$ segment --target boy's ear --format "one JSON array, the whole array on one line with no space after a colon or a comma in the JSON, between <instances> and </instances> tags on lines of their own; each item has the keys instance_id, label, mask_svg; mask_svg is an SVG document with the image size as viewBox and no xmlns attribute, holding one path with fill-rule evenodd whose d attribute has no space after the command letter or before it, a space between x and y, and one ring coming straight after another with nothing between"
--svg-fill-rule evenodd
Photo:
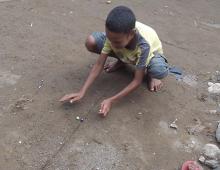
<instances>
[{"instance_id":1,"label":"boy's ear","mask_svg":"<svg viewBox=\"0 0 220 170\"><path fill-rule=\"evenodd\" d=\"M136 28L135 28L131 30L131 34L134 35L136 34Z\"/></svg>"}]
</instances>

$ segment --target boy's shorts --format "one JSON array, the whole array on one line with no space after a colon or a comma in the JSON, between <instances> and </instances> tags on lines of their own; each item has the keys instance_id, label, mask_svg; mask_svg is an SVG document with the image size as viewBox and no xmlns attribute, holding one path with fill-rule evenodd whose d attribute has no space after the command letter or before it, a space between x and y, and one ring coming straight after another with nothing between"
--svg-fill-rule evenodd
<instances>
[{"instance_id":1,"label":"boy's shorts","mask_svg":"<svg viewBox=\"0 0 220 170\"><path fill-rule=\"evenodd\" d=\"M156 53L154 57L150 60L150 62L147 66L147 74L149 74L152 78L161 79L165 78L168 75L169 71L169 66L167 60L162 54ZM106 34L103 32L93 32L92 35L94 38L96 42L97 50L98 54L100 54L104 45L106 38ZM115 58L117 58L117 56L113 53L112 53L108 55Z\"/></svg>"}]
</instances>

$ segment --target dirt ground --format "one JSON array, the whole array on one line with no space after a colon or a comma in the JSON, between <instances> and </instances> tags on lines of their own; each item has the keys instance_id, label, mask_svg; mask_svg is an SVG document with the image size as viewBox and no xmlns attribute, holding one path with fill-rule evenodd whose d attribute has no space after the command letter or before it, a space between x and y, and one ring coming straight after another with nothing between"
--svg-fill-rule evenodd
<instances>
[{"instance_id":1,"label":"dirt ground","mask_svg":"<svg viewBox=\"0 0 220 170\"><path fill-rule=\"evenodd\" d=\"M102 0L62 0L0 0L0 152L0 170L7 170L51 169L60 170L173 170L177 170L185 160L197 160L204 144L209 143L215 143L214 133L219 118L219 114L210 114L208 110L216 109L220 103L218 99L209 96L207 89L207 83L220 68L220 27L220 0L136 0L114 0L109 4ZM58 103L58 99L67 93L76 91L80 89L97 57L97 55L87 52L84 46L85 39L92 31L104 31L104 22L109 11L114 7L122 4L131 7L140 21L154 27L162 41L165 53L171 65L175 65L183 69L187 77L186 81L178 81L171 75L165 81L165 85L162 91L158 93L150 93L147 89L145 83L133 93L114 105L107 118L103 119L97 115L101 101L107 97L114 95L132 80L132 71L124 70L110 74L103 73L93 85L81 102L71 105ZM178 130L169 128L169 124L177 119ZM76 121L76 116L84 117L84 122ZM190 135L189 130L193 131Z\"/></svg>"}]
</instances>

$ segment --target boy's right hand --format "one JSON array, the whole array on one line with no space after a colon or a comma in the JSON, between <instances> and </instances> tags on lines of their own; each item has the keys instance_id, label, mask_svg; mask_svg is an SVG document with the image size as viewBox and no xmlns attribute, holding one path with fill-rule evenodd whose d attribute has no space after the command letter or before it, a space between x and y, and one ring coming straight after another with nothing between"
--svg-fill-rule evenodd
<instances>
[{"instance_id":1,"label":"boy's right hand","mask_svg":"<svg viewBox=\"0 0 220 170\"><path fill-rule=\"evenodd\" d=\"M74 93L68 94L64 96L58 101L63 102L69 101L71 103L78 101L83 98L84 95L80 92L76 93Z\"/></svg>"}]
</instances>

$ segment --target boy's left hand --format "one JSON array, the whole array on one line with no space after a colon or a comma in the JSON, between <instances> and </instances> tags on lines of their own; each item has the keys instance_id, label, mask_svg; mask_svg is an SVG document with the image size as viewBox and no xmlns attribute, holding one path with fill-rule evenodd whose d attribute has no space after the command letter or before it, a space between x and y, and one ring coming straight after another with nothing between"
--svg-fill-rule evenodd
<instances>
[{"instance_id":1,"label":"boy's left hand","mask_svg":"<svg viewBox=\"0 0 220 170\"><path fill-rule=\"evenodd\" d=\"M111 109L112 101L111 99L106 99L102 101L100 111L99 109L99 114L105 117L110 110Z\"/></svg>"}]
</instances>

